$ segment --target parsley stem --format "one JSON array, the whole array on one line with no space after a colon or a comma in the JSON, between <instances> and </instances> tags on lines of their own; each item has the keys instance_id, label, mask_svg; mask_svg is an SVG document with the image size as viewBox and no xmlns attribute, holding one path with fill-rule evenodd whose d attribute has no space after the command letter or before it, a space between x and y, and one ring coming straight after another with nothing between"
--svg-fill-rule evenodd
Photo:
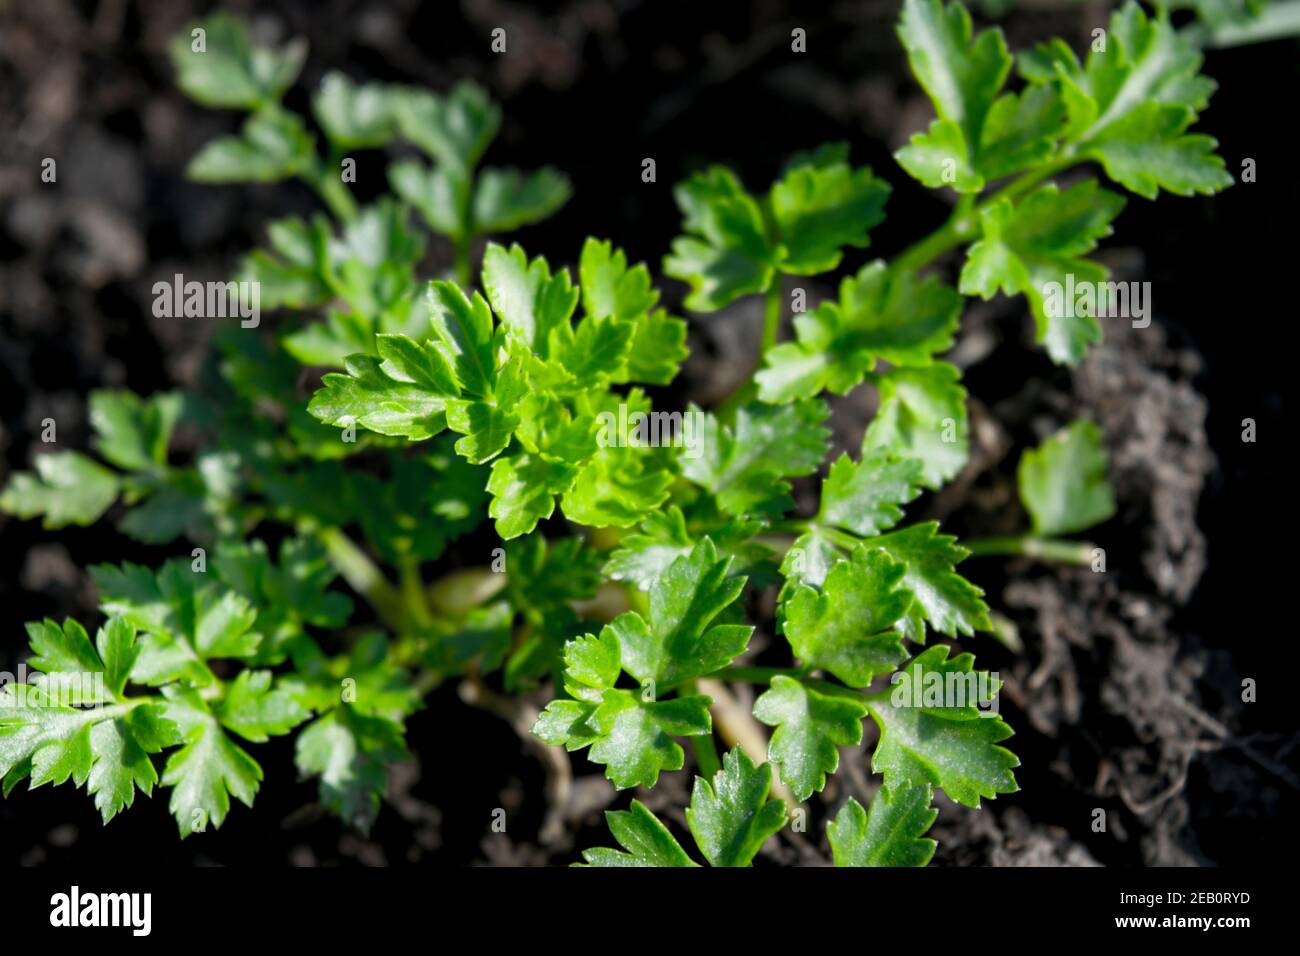
<instances>
[{"instance_id":1,"label":"parsley stem","mask_svg":"<svg viewBox=\"0 0 1300 956\"><path fill-rule=\"evenodd\" d=\"M804 677L809 673L809 669L753 666L738 666L725 668L709 674L706 678L724 681L763 684L768 684L775 676L786 676L798 679Z\"/></svg>"},{"instance_id":2,"label":"parsley stem","mask_svg":"<svg viewBox=\"0 0 1300 956\"><path fill-rule=\"evenodd\" d=\"M471 239L467 236L454 238L454 270L458 284L468 293L472 278L470 256Z\"/></svg>"},{"instance_id":3,"label":"parsley stem","mask_svg":"<svg viewBox=\"0 0 1300 956\"><path fill-rule=\"evenodd\" d=\"M721 762L718 753L714 734L712 730L707 734L690 736L691 747L698 765L699 775L710 780L721 768ZM699 692L698 684L693 680L685 683L682 688L682 694L695 694Z\"/></svg>"},{"instance_id":4,"label":"parsley stem","mask_svg":"<svg viewBox=\"0 0 1300 956\"><path fill-rule=\"evenodd\" d=\"M342 223L351 222L357 218L358 207L351 194L336 173L331 171L331 166L316 166L304 178L330 210L331 214Z\"/></svg>"},{"instance_id":5,"label":"parsley stem","mask_svg":"<svg viewBox=\"0 0 1300 956\"><path fill-rule=\"evenodd\" d=\"M696 761L699 775L706 779L710 779L721 770L721 763L713 733L693 736L689 738Z\"/></svg>"},{"instance_id":6,"label":"parsley stem","mask_svg":"<svg viewBox=\"0 0 1300 956\"><path fill-rule=\"evenodd\" d=\"M976 235L975 225L976 217L971 213L965 212L960 205L941 228L903 251L892 264L897 271L917 271L951 249L963 244Z\"/></svg>"},{"instance_id":7,"label":"parsley stem","mask_svg":"<svg viewBox=\"0 0 1300 956\"><path fill-rule=\"evenodd\" d=\"M1035 188L1045 180L1054 176L1080 161L1079 157L1066 150L1053 160L1034 170L1019 177L991 195L979 206L979 211L987 208L1000 199L1016 199Z\"/></svg>"},{"instance_id":8,"label":"parsley stem","mask_svg":"<svg viewBox=\"0 0 1300 956\"><path fill-rule=\"evenodd\" d=\"M456 569L432 581L426 589L427 602L432 612L439 617L460 617L491 600L505 587L507 576L488 567L477 566Z\"/></svg>"},{"instance_id":9,"label":"parsley stem","mask_svg":"<svg viewBox=\"0 0 1300 956\"><path fill-rule=\"evenodd\" d=\"M404 630L406 623L402 609L402 598L370 558L339 527L319 528L316 533L332 563L349 585L369 603L379 617L390 627L398 631Z\"/></svg>"},{"instance_id":10,"label":"parsley stem","mask_svg":"<svg viewBox=\"0 0 1300 956\"><path fill-rule=\"evenodd\" d=\"M762 764L767 758L770 740L766 729L753 715L751 706L738 700L722 682L705 677L699 679L699 691L714 700L710 710L715 730L729 748L738 744L755 764ZM774 773L771 792L774 797L782 799L790 808L799 804L789 787Z\"/></svg>"},{"instance_id":11,"label":"parsley stem","mask_svg":"<svg viewBox=\"0 0 1300 956\"><path fill-rule=\"evenodd\" d=\"M763 305L763 324L756 365L756 369L762 366L764 356L778 341L782 308L782 290L779 278L775 275L764 294ZM752 373L739 387L720 402L714 411L720 416L725 416L740 406L752 401L757 397L758 389Z\"/></svg>"},{"instance_id":12,"label":"parsley stem","mask_svg":"<svg viewBox=\"0 0 1300 956\"><path fill-rule=\"evenodd\" d=\"M759 364L761 365L763 355L777 344L778 339L782 308L782 289L779 277L774 276L771 283L766 291L764 299L764 323L760 345Z\"/></svg>"},{"instance_id":13,"label":"parsley stem","mask_svg":"<svg viewBox=\"0 0 1300 956\"><path fill-rule=\"evenodd\" d=\"M967 195L961 197L951 215L940 229L904 250L891 264L900 271L917 271L951 249L965 244L979 236L980 214L1001 199L1016 199L1035 188L1044 181L1080 161L1078 156L1068 153L1063 154L1034 170L1015 179L975 206L973 196Z\"/></svg>"},{"instance_id":14,"label":"parsley stem","mask_svg":"<svg viewBox=\"0 0 1300 956\"><path fill-rule=\"evenodd\" d=\"M419 561L413 558L408 558L402 562L400 573L400 583L402 603L407 620L419 626L429 626L433 620L419 567Z\"/></svg>"},{"instance_id":15,"label":"parsley stem","mask_svg":"<svg viewBox=\"0 0 1300 956\"><path fill-rule=\"evenodd\" d=\"M798 535L806 533L815 533L850 551L854 549L865 540L857 536L826 525L821 524L815 519L799 520L775 523L770 529L775 532L792 533Z\"/></svg>"},{"instance_id":16,"label":"parsley stem","mask_svg":"<svg viewBox=\"0 0 1300 956\"><path fill-rule=\"evenodd\" d=\"M1084 566L1091 565L1095 546L1091 543L1026 535L965 539L961 543L974 555L1011 555Z\"/></svg>"}]
</instances>

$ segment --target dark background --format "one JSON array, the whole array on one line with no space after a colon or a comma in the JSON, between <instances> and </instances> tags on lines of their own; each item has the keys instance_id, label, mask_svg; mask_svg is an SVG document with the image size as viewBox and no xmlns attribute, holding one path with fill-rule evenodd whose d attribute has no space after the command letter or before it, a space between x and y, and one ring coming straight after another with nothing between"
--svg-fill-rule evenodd
<instances>
[{"instance_id":1,"label":"dark background","mask_svg":"<svg viewBox=\"0 0 1300 956\"><path fill-rule=\"evenodd\" d=\"M503 131L486 158L493 165L556 165L573 179L576 195L552 220L513 235L532 253L571 264L587 234L612 238L655 273L679 225L671 184L712 161L731 165L755 191L767 186L790 153L838 138L894 185L887 222L873 232L871 255L890 256L938 226L948 213L944 198L907 178L890 156L931 114L907 70L894 30L896 3L512 3L509 2L232 3L266 40L305 35L312 49L287 105L302 112L325 70L447 89L457 77L475 77L504 103ZM1231 752L1203 756L1188 777L1185 818L1149 830L1172 833L1187 857L1169 857L1143 843L1144 815L1121 809L1128 833L1110 841L1090 835L1088 811L1108 789L1096 776L1113 743L1107 722L1037 735L1011 714L1023 791L996 804L1051 832L1061 862L1070 843L1083 843L1095 861L1117 865L1163 862L1250 864L1274 836L1285 807L1295 807L1295 717L1288 700L1290 507L1283 392L1291 376L1296 195L1294 101L1300 82L1300 47L1285 40L1208 54L1204 71L1221 85L1199 127L1217 138L1230 171L1255 158L1259 179L1211 198L1130 198L1105 249L1110 262L1153 284L1157 323L1189 363L1179 374L1208 402L1203 431L1216 462L1193 514L1208 545L1208 566L1189 599L1171 602L1165 629L1178 657L1208 660L1198 699L1274 765L1273 771ZM144 393L193 381L210 330L150 316L151 284L160 277L222 278L274 215L313 209L312 196L300 185L209 187L185 182L182 167L204 141L238 126L238 114L202 110L174 90L163 42L210 3L50 0L36 5L0 2L0 442L5 472L29 467L42 417L56 417L62 447L88 448L85 396L93 387L122 386ZM21 788L0 805L0 851L6 861L33 863L146 852L164 862L567 862L535 847L541 774L508 726L440 691L408 725L419 768L405 775L368 841L312 811L313 785L293 780L291 741L255 748L267 775L253 812L237 804L222 830L180 843L158 793L103 829L86 795L67 786L30 793ZM93 593L80 569L101 561L159 562L171 552L134 543L107 524L45 533L37 523L0 518L0 667L12 669L24 647L22 622L48 615L93 620ZM1076 383L1025 342L1028 323L1020 300L972 311L998 331L999 355L968 370L966 385L985 407L1019 407L1028 388L1070 396ZM709 396L751 349L752 309L693 322L691 363L670 397ZM1000 19L1013 50L1057 34L1079 49L1110 6L1036 0ZM383 191L383 155L361 154L356 195L364 201ZM1138 548L1143 512L1122 511L1100 539ZM960 851L980 838L955 823L940 862L1007 862ZM491 842L483 806L508 807L516 840ZM968 567L996 607L1007 573L988 562ZM1223 699L1243 675L1258 680L1260 704L1244 708ZM986 638L971 649L1008 672L1016 663ZM1149 747L1137 725L1116 728L1115 747ZM1020 823L1000 817L1000 836L985 838L1013 852ZM1029 418L1006 425L1018 447L1036 438ZM39 183L40 158L58 158L58 185ZM433 239L426 273L449 264L449 251ZM790 53L791 27L808 30L808 53ZM1227 787L1211 768L1217 759L1242 770ZM506 27L509 52L492 55L488 34ZM1018 622L1033 658L1034 619L1013 612ZM642 158L657 159L658 182L641 183ZM1259 423L1256 444L1240 441L1243 417ZM662 280L669 306L679 308L682 286ZM1146 586L1137 571L1121 581L1138 593ZM977 513L951 526L990 527ZM576 845L592 845L594 812ZM999 465L1003 483L1013 474L1015 454ZM868 253L845 258L855 270Z\"/></svg>"}]
</instances>

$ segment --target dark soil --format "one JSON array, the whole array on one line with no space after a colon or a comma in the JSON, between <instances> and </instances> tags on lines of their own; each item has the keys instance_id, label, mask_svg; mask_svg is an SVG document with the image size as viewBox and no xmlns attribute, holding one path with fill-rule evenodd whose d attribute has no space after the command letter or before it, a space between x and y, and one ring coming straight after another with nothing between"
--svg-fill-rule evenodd
<instances>
[{"instance_id":1,"label":"dark soil","mask_svg":"<svg viewBox=\"0 0 1300 956\"><path fill-rule=\"evenodd\" d=\"M1132 199L1104 253L1120 276L1153 282L1157 317L1147 330L1107 324L1107 342L1073 373L1055 368L1030 344L1022 301L969 307L956 355L973 398L975 447L970 468L951 488L917 506L958 534L1007 532L1022 527L1013 474L1020 452L1078 414L1092 415L1106 433L1120 513L1089 536L1107 552L1106 573L983 557L964 566L1019 631L1019 653L983 636L963 644L1006 681L1001 713L1015 728L1021 790L973 812L944 804L936 830L939 864L1048 865L1242 864L1255 859L1297 807L1296 720L1286 701L1283 601L1291 565L1271 542L1284 539L1283 385L1294 350L1281 339L1295 306L1276 307L1269 285L1290 274L1294 241L1273 237L1299 210L1290 127L1260 116L1260 90L1295 90L1298 58L1293 42L1209 54L1206 70L1222 87L1204 121L1233 169L1254 157L1261 179L1211 199ZM791 151L839 138L896 185L874 252L888 256L933 229L946 213L940 200L898 172L889 154L928 118L928 106L906 75L892 28L895 3L692 5L688 14L660 5L583 0L545 5L479 0L454 5L392 0L364 3L257 3L254 28L269 39L306 35L313 50L289 104L300 109L325 70L446 87L461 75L479 78L504 102L506 123L490 160L530 167L552 162L574 177L576 197L557 217L518 236L528 249L571 260L585 235L609 236L655 268L679 224L669 185L706 162L728 162L755 186L769 181ZM28 467L43 417L55 417L65 447L87 447L86 392L120 385L145 393L195 380L211 328L151 317L151 285L160 277L222 278L271 216L312 208L300 187L200 187L182 179L183 165L203 141L235 127L234 115L201 110L173 91L163 41L207 3L50 0L0 11L0 385L0 445L7 471ZM437 691L407 728L417 760L393 773L393 797L369 838L344 831L314 803L314 786L294 780L291 743L276 740L256 752L267 774L254 811L236 806L222 830L182 843L156 799L103 827L84 794L69 787L16 792L0 805L0 854L19 863L135 857L143 845L159 863L561 864L605 836L599 812L615 801L611 787L580 758L568 798L556 804L539 751L519 730L528 715L489 698L469 707L451 687ZM93 614L94 596L82 568L99 561L155 563L170 555L100 526L58 532L0 517L0 601L8 618L0 636L0 668L12 669L23 649L23 620ZM692 324L693 359L661 402L714 401L751 368L759 318L751 303ZM1004 21L1014 48L1057 33L1079 43L1108 5L1035 2ZM814 815L805 832L772 842L772 862L824 863L821 817ZM836 439L854 451L875 399L867 388L835 403ZM680 830L689 776L676 773L639 797ZM872 792L863 753L846 752L825 804ZM362 199L382 189L381 161L360 167ZM495 25L508 28L511 53L491 56L486 38ZM808 29L809 55L789 55L789 29ZM58 158L58 187L39 184L40 160ZM759 633L756 660L779 662L780 651ZM658 183L640 183L640 160L657 158ZM507 833L490 831L493 808L507 810ZM1259 441L1241 442L1242 419L1257 421ZM1259 703L1242 702L1244 678L1257 681ZM671 306L683 290L665 281ZM438 246L426 266L446 264Z\"/></svg>"}]
</instances>

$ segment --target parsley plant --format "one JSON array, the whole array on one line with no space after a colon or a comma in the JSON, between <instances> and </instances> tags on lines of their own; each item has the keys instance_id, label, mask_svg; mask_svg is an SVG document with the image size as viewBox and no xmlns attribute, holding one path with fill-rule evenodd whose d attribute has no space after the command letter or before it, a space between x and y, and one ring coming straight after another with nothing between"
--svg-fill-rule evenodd
<instances>
[{"instance_id":1,"label":"parsley plant","mask_svg":"<svg viewBox=\"0 0 1300 956\"><path fill-rule=\"evenodd\" d=\"M1215 87L1165 13L1125 4L1085 60L1059 39L1012 57L1000 29L975 31L961 2L906 0L897 32L936 118L896 155L906 174L959 197L945 224L892 260L870 259L841 281L837 296L793 317L793 337L782 342L783 280L838 270L885 220L891 186L835 143L796 155L769 189L757 194L721 165L695 173L673 191L683 222L662 271L689 284L686 309L714 313L744 296L762 296L765 320L757 374L718 408L655 412L646 387L670 384L687 354L687 323L662 308L649 269L597 237L576 252L576 274L514 244L481 241L550 216L571 192L562 173L484 167L501 115L482 89L464 82L447 94L328 76L310 102L319 136L281 102L304 62L304 46L254 47L240 22L219 14L177 37L170 51L181 90L202 104L247 113L239 133L208 143L190 163L189 176L206 183L304 181L329 212L274 221L236 270L280 316L274 338L227 326L202 389L143 397L115 389L90 396L95 455L56 450L8 482L0 508L51 528L96 523L113 507L123 534L180 553L155 569L129 563L92 567L104 620L93 637L75 620L29 624L32 679L0 695L0 775L6 795L21 781L85 785L106 822L161 785L183 836L224 824L233 799L252 806L264 771L249 749L275 735L295 734L297 771L318 780L321 802L356 828L372 825L386 790L386 768L407 755L404 722L433 687L455 679L493 697L554 688L531 732L601 765L616 788L648 787L685 765L685 742L700 770L687 812L691 852L639 801L606 816L617 849L587 849L589 865L744 866L840 768L839 748L861 743L868 716L879 731L869 765L882 784L866 808L850 797L826 828L837 866L924 865L933 855L934 788L968 808L1016 789L1010 727L990 709L998 682L944 642L994 629L983 594L958 568L970 552L932 521L905 522L905 508L958 475L968 456L967 394L957 367L939 357L953 344L965 297L1024 296L1041 344L1056 363L1077 363L1102 335L1097 317L1052 305L1051 283L1105 283L1107 270L1090 256L1131 193L1215 193L1231 181L1210 137L1189 130ZM1087 563L1091 546L1067 539L1115 511L1098 429L1084 420L1024 456L1018 478L1031 528L1022 536L973 543L978 550ZM857 451L828 463L827 393L844 394L869 381L881 401ZM387 165L392 195L359 208L342 175L356 151L401 145L418 156ZM462 567L430 582L425 571L486 520L502 543L488 567ZM451 275L417 279L428 233L450 244ZM784 667L747 663L756 625L778 635ZM758 687L752 713L737 713L728 683ZM955 286L927 266L956 251L962 265ZM180 425L206 438L192 456L172 452ZM794 479L819 489L811 514L794 509ZM372 609L360 616L340 579ZM776 592L774 617L756 596Z\"/></svg>"}]
</instances>

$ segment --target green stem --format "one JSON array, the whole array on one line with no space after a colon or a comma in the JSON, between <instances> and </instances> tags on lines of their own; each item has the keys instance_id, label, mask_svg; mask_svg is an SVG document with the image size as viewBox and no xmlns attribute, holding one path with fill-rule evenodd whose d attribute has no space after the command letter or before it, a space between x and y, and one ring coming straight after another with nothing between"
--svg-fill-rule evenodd
<instances>
[{"instance_id":1,"label":"green stem","mask_svg":"<svg viewBox=\"0 0 1300 956\"><path fill-rule=\"evenodd\" d=\"M145 696L121 700L117 703L81 710L80 713L89 717L90 722L96 723L128 714L132 710L136 707L148 703L157 701L161 698L151 696Z\"/></svg>"},{"instance_id":2,"label":"green stem","mask_svg":"<svg viewBox=\"0 0 1300 956\"><path fill-rule=\"evenodd\" d=\"M454 250L454 270L458 284L467 291L472 280L470 253L472 240L467 236L457 237L453 240Z\"/></svg>"},{"instance_id":3,"label":"green stem","mask_svg":"<svg viewBox=\"0 0 1300 956\"><path fill-rule=\"evenodd\" d=\"M714 734L712 730L708 734L698 735L689 737L700 775L706 779L711 779L721 768L721 762L717 749ZM692 680L684 683L682 689L685 694L698 694L698 687L696 681Z\"/></svg>"},{"instance_id":4,"label":"green stem","mask_svg":"<svg viewBox=\"0 0 1300 956\"><path fill-rule=\"evenodd\" d=\"M706 779L711 779L721 770L721 763L713 733L692 736L689 738L696 761L699 775Z\"/></svg>"},{"instance_id":5,"label":"green stem","mask_svg":"<svg viewBox=\"0 0 1300 956\"><path fill-rule=\"evenodd\" d=\"M901 271L917 271L946 252L973 240L979 233L980 214L1002 199L1016 199L1035 188L1044 181L1080 161L1074 154L1064 153L1048 163L1019 177L993 193L976 207L972 195L962 196L952 214L940 229L904 250L893 262L893 267Z\"/></svg>"},{"instance_id":6,"label":"green stem","mask_svg":"<svg viewBox=\"0 0 1300 956\"><path fill-rule=\"evenodd\" d=\"M424 668L417 673L411 685L421 699L426 697L444 681L444 675L440 672L431 668Z\"/></svg>"},{"instance_id":7,"label":"green stem","mask_svg":"<svg viewBox=\"0 0 1300 956\"><path fill-rule=\"evenodd\" d=\"M758 353L757 367L762 365L764 355L777 344L782 310L782 290L779 278L774 276L771 283L764 294L764 307L763 326ZM756 399L758 395L758 387L752 374L714 409L718 417L724 417L733 410Z\"/></svg>"},{"instance_id":8,"label":"green stem","mask_svg":"<svg viewBox=\"0 0 1300 956\"><path fill-rule=\"evenodd\" d=\"M312 172L304 177L328 207L335 218L344 223L353 222L358 217L358 207L350 192L343 183L338 174L327 167L316 166Z\"/></svg>"},{"instance_id":9,"label":"green stem","mask_svg":"<svg viewBox=\"0 0 1300 956\"><path fill-rule=\"evenodd\" d=\"M462 287L468 290L472 280L472 274L470 254L475 234L474 208L475 170L471 168L453 173L453 188L457 205L457 216L460 227L453 238L454 254L454 267L457 280Z\"/></svg>"},{"instance_id":10,"label":"green stem","mask_svg":"<svg viewBox=\"0 0 1300 956\"><path fill-rule=\"evenodd\" d=\"M782 291L780 279L774 276L770 286L765 293L764 304L764 322L760 348L759 360L760 365L764 354L776 345L778 339L782 309Z\"/></svg>"},{"instance_id":11,"label":"green stem","mask_svg":"<svg viewBox=\"0 0 1300 956\"><path fill-rule=\"evenodd\" d=\"M893 262L894 268L901 272L918 270L951 249L963 244L973 238L977 232L977 216L962 210L960 204L941 228L903 251Z\"/></svg>"},{"instance_id":12,"label":"green stem","mask_svg":"<svg viewBox=\"0 0 1300 956\"><path fill-rule=\"evenodd\" d=\"M320 528L316 533L332 563L349 585L369 603L381 619L394 630L400 631L405 629L402 597L368 556L340 528Z\"/></svg>"},{"instance_id":13,"label":"green stem","mask_svg":"<svg viewBox=\"0 0 1300 956\"><path fill-rule=\"evenodd\" d=\"M774 676L785 676L799 679L810 673L807 668L791 668L748 666L738 666L725 668L706 675L710 679L732 682L763 684L769 684Z\"/></svg>"},{"instance_id":14,"label":"green stem","mask_svg":"<svg viewBox=\"0 0 1300 956\"><path fill-rule=\"evenodd\" d=\"M492 571L489 567L464 567L451 571L429 584L425 591L429 607L433 613L443 617L460 617L491 600L506 586L507 574Z\"/></svg>"},{"instance_id":15,"label":"green stem","mask_svg":"<svg viewBox=\"0 0 1300 956\"><path fill-rule=\"evenodd\" d=\"M1007 555L1028 557L1041 560L1086 566L1091 564L1095 547L1092 543L1060 539L1038 537L1028 534L1024 535L966 539L961 542L973 555Z\"/></svg>"},{"instance_id":16,"label":"green stem","mask_svg":"<svg viewBox=\"0 0 1300 956\"><path fill-rule=\"evenodd\" d=\"M428 626L434 622L419 568L419 562L413 559L408 559L402 563L400 575L401 598L405 614L408 620L420 626Z\"/></svg>"},{"instance_id":17,"label":"green stem","mask_svg":"<svg viewBox=\"0 0 1300 956\"><path fill-rule=\"evenodd\" d=\"M816 518L813 519L781 522L773 525L770 530L774 532L792 533L798 535L809 532L814 532L828 539L839 546L851 551L865 540L854 535L829 526L821 525Z\"/></svg>"},{"instance_id":18,"label":"green stem","mask_svg":"<svg viewBox=\"0 0 1300 956\"><path fill-rule=\"evenodd\" d=\"M1080 158L1068 148L1053 160L1038 168L1019 177L991 195L979 206L977 211L983 211L1002 198L1014 200L1032 190L1049 178L1080 162Z\"/></svg>"}]
</instances>

